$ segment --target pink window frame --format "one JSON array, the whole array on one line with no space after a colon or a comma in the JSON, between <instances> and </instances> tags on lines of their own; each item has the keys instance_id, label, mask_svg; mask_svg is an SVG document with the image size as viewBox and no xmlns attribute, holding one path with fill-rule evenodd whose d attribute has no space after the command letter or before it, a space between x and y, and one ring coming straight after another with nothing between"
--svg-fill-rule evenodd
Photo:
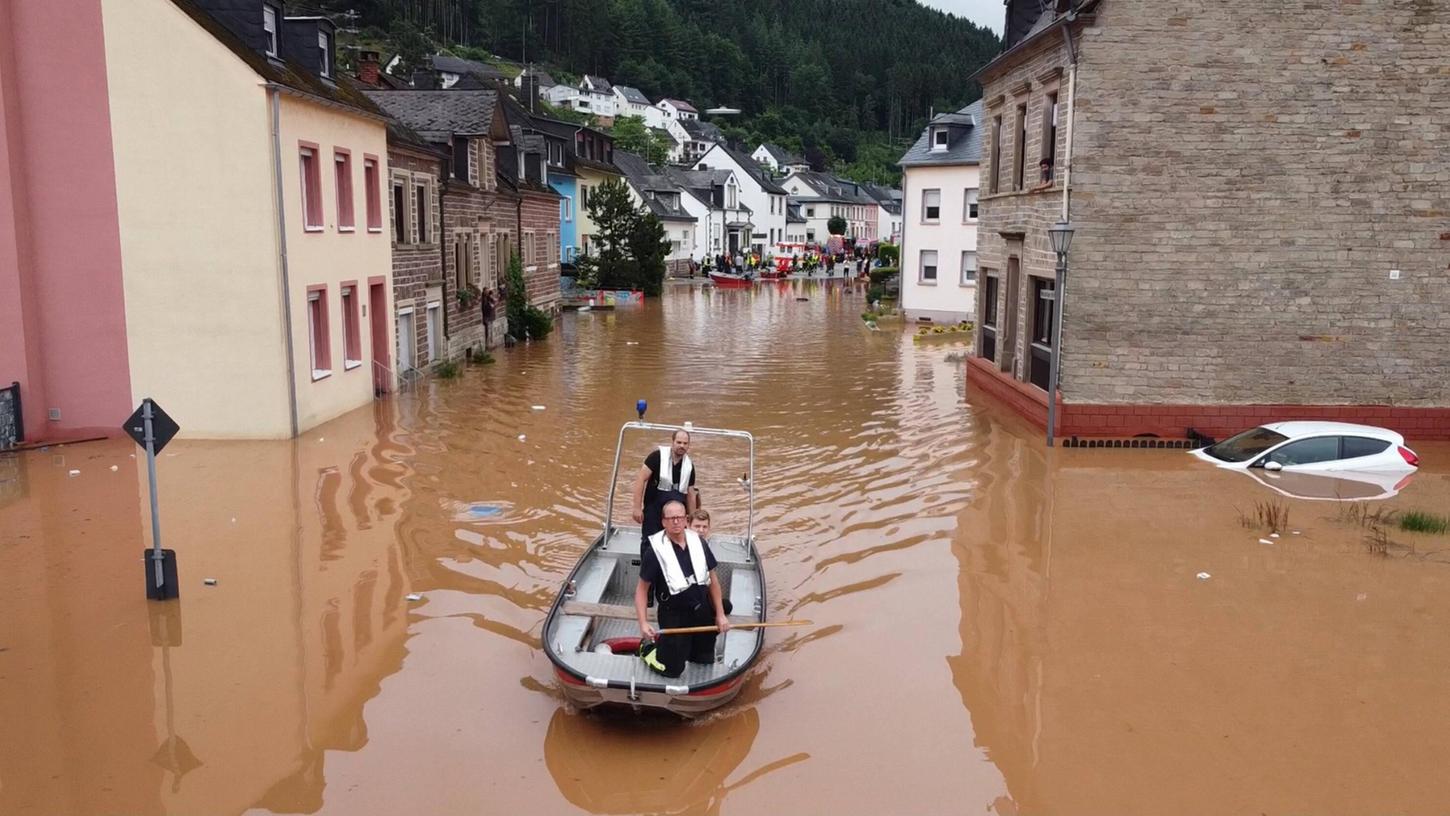
<instances>
[{"instance_id":1,"label":"pink window frame","mask_svg":"<svg viewBox=\"0 0 1450 816\"><path fill-rule=\"evenodd\" d=\"M304 232L321 232L324 228L324 223L320 167L320 148L318 144L299 140L299 186L302 197L302 211ZM303 151L310 151L312 160L309 167L307 156Z\"/></svg>"},{"instance_id":2,"label":"pink window frame","mask_svg":"<svg viewBox=\"0 0 1450 816\"><path fill-rule=\"evenodd\" d=\"M344 369L349 371L360 368L362 363L362 350L360 334L360 288L356 280L341 281L339 292L340 306L342 311L344 334ZM350 299L342 296L347 289L352 289L351 303L346 302Z\"/></svg>"},{"instance_id":3,"label":"pink window frame","mask_svg":"<svg viewBox=\"0 0 1450 816\"><path fill-rule=\"evenodd\" d=\"M309 341L311 371L311 377L314 382L330 376L332 372L330 342L330 330L326 284L316 284L307 286L307 298ZM319 303L314 320L313 302ZM319 294L315 302L312 296L313 292Z\"/></svg>"},{"instance_id":4,"label":"pink window frame","mask_svg":"<svg viewBox=\"0 0 1450 816\"><path fill-rule=\"evenodd\" d=\"M354 232L356 227L355 214L352 157L350 149L333 146L333 162L337 215L337 227L339 232Z\"/></svg>"},{"instance_id":5,"label":"pink window frame","mask_svg":"<svg viewBox=\"0 0 1450 816\"><path fill-rule=\"evenodd\" d=\"M364 153L364 182L366 189L365 194L367 211L366 215L367 221L366 227L369 232L380 233L383 229L380 186L381 180L381 165L376 155Z\"/></svg>"}]
</instances>

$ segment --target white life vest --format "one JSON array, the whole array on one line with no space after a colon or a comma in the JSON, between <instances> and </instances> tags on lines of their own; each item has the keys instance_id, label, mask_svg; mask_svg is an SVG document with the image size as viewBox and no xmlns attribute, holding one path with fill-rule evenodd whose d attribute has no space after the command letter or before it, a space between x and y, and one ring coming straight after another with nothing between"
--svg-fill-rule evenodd
<instances>
[{"instance_id":1,"label":"white life vest","mask_svg":"<svg viewBox=\"0 0 1450 816\"><path fill-rule=\"evenodd\" d=\"M649 537L649 541L664 576L667 587L671 596L677 595L693 585L708 586L710 581L709 572L702 541L694 531L686 529L685 532L687 547L694 573L688 576L681 569L678 559L669 552L676 547L663 530Z\"/></svg>"},{"instance_id":2,"label":"white life vest","mask_svg":"<svg viewBox=\"0 0 1450 816\"><path fill-rule=\"evenodd\" d=\"M670 446L663 446L659 448L660 462L660 473L656 488L662 493L677 491L683 493L688 489L692 474L693 466L688 454L683 457L681 465L680 484L677 488L673 483L672 471L673 473L672 451Z\"/></svg>"}]
</instances>

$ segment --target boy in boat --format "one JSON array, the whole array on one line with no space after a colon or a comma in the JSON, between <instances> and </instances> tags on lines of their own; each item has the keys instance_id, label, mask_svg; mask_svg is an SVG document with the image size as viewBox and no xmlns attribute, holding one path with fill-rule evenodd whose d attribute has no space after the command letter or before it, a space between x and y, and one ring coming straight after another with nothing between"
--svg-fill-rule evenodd
<instances>
[{"instance_id":1,"label":"boy in boat","mask_svg":"<svg viewBox=\"0 0 1450 816\"><path fill-rule=\"evenodd\" d=\"M658 603L659 629L715 625L720 635L729 630L730 602L725 599L716 573L717 561L707 543L692 529L686 527L689 516L683 503L671 500L663 508L664 529L650 537L641 552L640 578L635 591L635 609L642 636L648 642L641 646L641 656L651 668L667 677L676 678L682 674L687 662L714 663L717 632L659 636L647 618L647 602L652 592Z\"/></svg>"},{"instance_id":2,"label":"boy in boat","mask_svg":"<svg viewBox=\"0 0 1450 816\"><path fill-rule=\"evenodd\" d=\"M698 492L695 488L695 475L692 461L687 453L690 443L690 433L683 429L678 429L672 434L670 446L662 446L648 455L637 475L633 492L633 519L642 525L642 545L651 536L664 529L661 519L662 508L668 501L680 501L692 512L698 507Z\"/></svg>"}]
</instances>

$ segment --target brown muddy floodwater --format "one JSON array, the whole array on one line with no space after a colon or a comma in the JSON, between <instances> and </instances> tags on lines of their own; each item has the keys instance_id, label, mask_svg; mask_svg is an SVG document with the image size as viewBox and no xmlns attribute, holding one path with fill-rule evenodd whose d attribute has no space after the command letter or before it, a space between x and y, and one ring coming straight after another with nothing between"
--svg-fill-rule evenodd
<instances>
[{"instance_id":1,"label":"brown muddy floodwater","mask_svg":"<svg viewBox=\"0 0 1450 816\"><path fill-rule=\"evenodd\" d=\"M1372 555L1342 503L1289 498L1242 474L1217 471L1178 451L1045 450L1037 433L993 406L969 400L953 349L862 328L860 293L799 282L744 293L679 289L639 310L565 316L548 342L499 354L500 362L350 414L288 442L174 442L159 459L164 543L178 550L183 598L163 605L144 601L140 555L149 538L143 470L126 440L0 458L0 814L630 814L1431 814L1450 810L1450 536L1394 532L1388 556ZM811 618L812 628L774 631L739 700L698 722L578 713L563 705L538 639L544 614L564 575L599 527L616 436L638 396L651 400L650 420L747 429L759 440L757 532L765 559L771 616ZM1418 446L1428 466L1395 496L1366 507L1450 511L1450 446ZM739 525L739 460L700 441L695 453L706 503ZM1271 499L1290 508L1289 529L1277 540L1240 524L1238 511ZM626 453L630 471L649 450L643 442Z\"/></svg>"}]
</instances>

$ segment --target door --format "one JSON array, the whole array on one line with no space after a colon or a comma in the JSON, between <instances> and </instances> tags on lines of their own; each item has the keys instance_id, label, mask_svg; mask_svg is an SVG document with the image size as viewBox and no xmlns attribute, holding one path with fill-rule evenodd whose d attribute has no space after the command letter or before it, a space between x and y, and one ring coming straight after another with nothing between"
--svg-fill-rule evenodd
<instances>
[{"instance_id":1,"label":"door","mask_svg":"<svg viewBox=\"0 0 1450 816\"><path fill-rule=\"evenodd\" d=\"M426 312L427 361L431 363L439 359L442 348L441 304L437 302L427 303Z\"/></svg>"},{"instance_id":2,"label":"door","mask_svg":"<svg viewBox=\"0 0 1450 816\"><path fill-rule=\"evenodd\" d=\"M415 315L412 309L405 309L398 314L397 321L398 373L400 378L406 377L410 371L416 367L416 334Z\"/></svg>"},{"instance_id":3,"label":"door","mask_svg":"<svg viewBox=\"0 0 1450 816\"><path fill-rule=\"evenodd\" d=\"M370 323L373 382L375 395L386 393L393 387L389 375L390 364L387 339L387 305L385 284L374 283L369 286L368 312Z\"/></svg>"},{"instance_id":4,"label":"door","mask_svg":"<svg viewBox=\"0 0 1450 816\"><path fill-rule=\"evenodd\" d=\"M1002 342L998 348L1000 356L1000 370L1015 374L1015 363L1019 325L1018 308L1020 284L1020 262L1017 256L1008 257L1006 277L1005 308L999 318L1005 329Z\"/></svg>"}]
</instances>

